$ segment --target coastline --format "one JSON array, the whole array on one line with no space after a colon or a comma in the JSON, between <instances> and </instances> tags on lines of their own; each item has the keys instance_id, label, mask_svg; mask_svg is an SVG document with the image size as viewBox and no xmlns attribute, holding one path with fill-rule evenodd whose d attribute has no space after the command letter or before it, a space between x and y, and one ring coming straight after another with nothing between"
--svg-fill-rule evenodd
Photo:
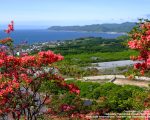
<instances>
[{"instance_id":1,"label":"coastline","mask_svg":"<svg viewBox=\"0 0 150 120\"><path fill-rule=\"evenodd\" d=\"M91 31L76 31L62 30L49 30L48 28L48 31L57 32L74 32L87 33L99 33L112 34L119 34L126 35L128 33L124 32L105 32Z\"/></svg>"}]
</instances>

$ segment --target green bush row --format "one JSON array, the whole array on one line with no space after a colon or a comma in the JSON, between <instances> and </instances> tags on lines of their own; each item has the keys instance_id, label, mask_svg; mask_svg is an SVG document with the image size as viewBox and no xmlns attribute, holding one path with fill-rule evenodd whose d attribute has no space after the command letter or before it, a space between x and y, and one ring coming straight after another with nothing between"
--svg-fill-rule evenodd
<instances>
[{"instance_id":1,"label":"green bush row","mask_svg":"<svg viewBox=\"0 0 150 120\"><path fill-rule=\"evenodd\" d=\"M100 83L90 82L84 82L73 80L68 80L67 83L74 83L79 87L81 92L79 97L82 99L82 104L80 107L85 109L85 107L88 107L87 110L101 110L106 109L110 111L108 112L122 112L128 110L144 110L145 108L144 103L146 99L148 96L149 91L145 88L141 88L136 86L126 85L122 86L111 83L99 84ZM63 97L63 101L61 98L62 103L74 104L76 103L71 101L77 97L73 95L72 95L64 90L62 90L53 85L50 81L49 83L46 83L46 87L44 86L43 85L44 89L52 89L55 94L57 93L58 96L61 95L65 94L65 97ZM85 106L83 105L84 103L83 101L85 100L87 99L91 100L93 104L90 106Z\"/></svg>"}]
</instances>

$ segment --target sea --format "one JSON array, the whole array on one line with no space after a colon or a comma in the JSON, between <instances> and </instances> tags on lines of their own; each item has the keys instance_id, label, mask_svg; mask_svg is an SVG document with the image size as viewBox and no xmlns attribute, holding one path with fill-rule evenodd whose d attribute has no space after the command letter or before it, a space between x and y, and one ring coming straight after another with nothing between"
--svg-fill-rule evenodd
<instances>
[{"instance_id":1,"label":"sea","mask_svg":"<svg viewBox=\"0 0 150 120\"><path fill-rule=\"evenodd\" d=\"M0 30L0 39L2 39L6 37L11 37L14 41L15 44L21 44L25 42L29 43L27 44L41 43L46 42L50 42L54 41L55 42L67 40L73 40L79 38L90 37L94 37L111 38L115 38L119 36L123 35L123 33L107 33L85 32L75 32L59 31L42 30L16 30L10 34L9 35L5 33L3 32L5 31Z\"/></svg>"}]
</instances>

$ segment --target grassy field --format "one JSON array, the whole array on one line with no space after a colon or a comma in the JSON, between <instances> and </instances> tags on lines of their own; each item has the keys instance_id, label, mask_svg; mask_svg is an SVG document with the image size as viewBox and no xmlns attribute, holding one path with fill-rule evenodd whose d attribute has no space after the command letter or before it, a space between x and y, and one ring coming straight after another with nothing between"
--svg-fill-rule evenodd
<instances>
[{"instance_id":1,"label":"grassy field","mask_svg":"<svg viewBox=\"0 0 150 120\"><path fill-rule=\"evenodd\" d=\"M127 39L128 38L123 36L115 39L109 39L89 37L90 38L81 38L74 40L66 41L59 44L54 47L45 48L46 50L48 49L52 50L56 53L58 53L62 54L65 58L65 59L62 63L68 62L66 63L69 64L83 66L87 66L91 63L102 62L110 61L123 60L128 60L131 55L137 55L137 52L132 50L129 50L127 46L126 45Z\"/></svg>"},{"instance_id":2,"label":"grassy field","mask_svg":"<svg viewBox=\"0 0 150 120\"><path fill-rule=\"evenodd\" d=\"M137 55L137 52L135 51L129 50L125 50L127 51L115 52L108 52L102 53L100 52L88 54L84 53L73 55L67 55L65 56L65 60L70 62L73 64L78 64L85 65L89 63L105 62L112 61L122 60L126 60L130 59L130 56L133 55Z\"/></svg>"},{"instance_id":3,"label":"grassy field","mask_svg":"<svg viewBox=\"0 0 150 120\"><path fill-rule=\"evenodd\" d=\"M125 60L129 60L131 55L137 55L137 52L133 50L129 50L127 46L126 45L127 41L127 37L123 37L125 36L114 39L94 38L95 37L84 38L80 38L75 40L65 41L61 43L60 43L54 47L45 48L45 50L49 50L49 49L55 52L55 53L59 53L63 55L64 56L64 60L57 63L56 64L60 70L63 75L67 75L69 77L75 76L78 77L90 75L97 75L98 73L98 71L94 69L90 70L85 70L85 68L90 66L92 65L91 63L105 62L112 61Z\"/></svg>"},{"instance_id":4,"label":"grassy field","mask_svg":"<svg viewBox=\"0 0 150 120\"><path fill-rule=\"evenodd\" d=\"M99 52L91 54L81 53L82 54L71 55L67 55L63 57L65 58L64 60L59 62L56 64L60 69L60 70L63 75L68 75L66 76L72 77L74 76L79 77L93 75L97 75L101 74L98 70L94 69L85 69L83 68L88 67L93 65L90 63L95 63L107 61L111 61L124 60L128 60L131 55L136 55L137 53L136 51L128 50L120 52L109 52L103 53ZM104 74L106 73L103 73L101 70L102 74Z\"/></svg>"}]
</instances>

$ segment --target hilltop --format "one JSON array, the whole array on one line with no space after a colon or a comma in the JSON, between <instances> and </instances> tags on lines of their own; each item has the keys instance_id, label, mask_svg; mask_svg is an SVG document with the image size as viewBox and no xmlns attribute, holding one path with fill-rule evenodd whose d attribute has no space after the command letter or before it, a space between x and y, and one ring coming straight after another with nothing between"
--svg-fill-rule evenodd
<instances>
[{"instance_id":1,"label":"hilltop","mask_svg":"<svg viewBox=\"0 0 150 120\"><path fill-rule=\"evenodd\" d=\"M96 24L81 26L53 26L48 28L49 30L60 31L70 31L85 32L115 32L120 33L124 32L128 32L137 24L134 22L125 22L120 24L114 23L100 24Z\"/></svg>"}]
</instances>

